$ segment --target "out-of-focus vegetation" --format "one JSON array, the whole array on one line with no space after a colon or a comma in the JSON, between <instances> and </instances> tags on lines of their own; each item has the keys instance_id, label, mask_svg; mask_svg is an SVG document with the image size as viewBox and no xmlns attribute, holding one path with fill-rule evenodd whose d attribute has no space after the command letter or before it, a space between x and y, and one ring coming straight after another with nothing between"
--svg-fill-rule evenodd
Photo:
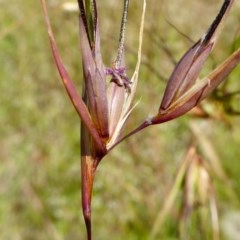
<instances>
[{"instance_id":1,"label":"out-of-focus vegetation","mask_svg":"<svg viewBox=\"0 0 240 240\"><path fill-rule=\"evenodd\" d=\"M0 137L0 239L38 240L85 239L85 230L80 205L79 120L63 88L52 59L41 8L40 1L20 0L0 0ZM219 211L222 239L238 239L232 237L240 223L240 117L232 114L232 108L240 112L239 95L224 97L229 93L240 91L240 67L238 67L214 95L201 105L208 114L207 118L197 118L189 115L163 125L151 127L122 143L103 160L96 175L93 202L93 231L94 239L102 240L111 239L148 239L173 183L179 166L192 141L203 158L209 164ZM159 105L167 79L174 67L174 63L192 43L200 38L216 15L222 1L201 0L197 1L183 0L150 0L148 4L142 63L136 100L141 100L128 122L129 131L138 122L155 112ZM61 6L65 1L48 0L48 5L56 39L65 63L76 84L81 88L81 65L78 38L78 12L65 12ZM103 55L106 65L111 65L116 53L122 6L121 1L106 1L99 1L99 11L101 27ZM240 44L240 5L236 0L217 45L202 73L206 74L233 52ZM138 32L142 1L132 0L130 6L127 33L127 41L126 56L129 75L133 71L137 56ZM170 214L154 238L168 240L178 239L178 226L183 194L180 190ZM189 226L189 239L202 239L201 230L195 216ZM216 168L218 162L222 166L223 176ZM211 232L211 224L207 223L202 227ZM179 32L187 35L189 39Z\"/></svg>"}]
</instances>

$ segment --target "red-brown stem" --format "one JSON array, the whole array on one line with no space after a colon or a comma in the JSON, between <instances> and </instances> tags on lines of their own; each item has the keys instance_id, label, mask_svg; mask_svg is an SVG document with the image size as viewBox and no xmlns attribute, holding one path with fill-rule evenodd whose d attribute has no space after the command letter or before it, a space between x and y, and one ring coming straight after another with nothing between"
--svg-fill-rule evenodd
<instances>
[{"instance_id":1,"label":"red-brown stem","mask_svg":"<svg viewBox=\"0 0 240 240\"><path fill-rule=\"evenodd\" d=\"M93 159L86 159L90 156L86 156L81 158L81 166L82 186L82 204L83 214L85 222L87 233L87 239L90 240L91 240L91 201L93 185L95 172L96 168L92 165L94 165L94 163Z\"/></svg>"},{"instance_id":2,"label":"red-brown stem","mask_svg":"<svg viewBox=\"0 0 240 240\"><path fill-rule=\"evenodd\" d=\"M108 153L110 151L123 141L133 135L139 132L147 127L152 125L161 124L172 120L176 118L177 117L173 114L159 115L157 113L157 115L151 118L147 119L137 127L129 133L123 137L121 138L108 149L107 150Z\"/></svg>"},{"instance_id":3,"label":"red-brown stem","mask_svg":"<svg viewBox=\"0 0 240 240\"><path fill-rule=\"evenodd\" d=\"M82 203L82 207L87 233L87 239L90 240L92 239L91 226L91 201L94 179L95 173L98 165L100 161L103 157L105 154L105 152L100 152L97 147L91 135L86 126L82 123L81 126L81 181Z\"/></svg>"}]
</instances>

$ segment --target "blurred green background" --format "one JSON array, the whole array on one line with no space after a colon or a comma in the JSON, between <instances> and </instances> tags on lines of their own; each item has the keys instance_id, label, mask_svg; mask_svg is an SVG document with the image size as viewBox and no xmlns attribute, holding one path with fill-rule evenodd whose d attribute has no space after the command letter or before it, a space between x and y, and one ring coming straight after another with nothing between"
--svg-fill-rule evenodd
<instances>
[{"instance_id":1,"label":"blurred green background","mask_svg":"<svg viewBox=\"0 0 240 240\"><path fill-rule=\"evenodd\" d=\"M9 240L77 240L86 238L80 203L80 177L79 120L64 90L52 58L41 8L40 1L26 0L0 0L0 155L0 239ZM93 197L93 234L95 240L120 239L138 240L148 239L168 193L174 181L179 166L191 142L193 142L204 160L214 169L214 161L219 163L226 175L224 179L210 169L215 189L221 227L221 239L238 239L233 236L239 236L240 216L240 117L227 113L233 107L240 112L239 94L222 101L221 94L240 91L240 67L238 67L210 100L204 102L203 107L209 115L205 120L188 115L160 126L151 127L127 140L111 152L101 163L96 176ZM184 34L194 41L200 38L216 15L223 1L209 0L148 0L143 51L143 58L136 101L140 99L140 103L133 112L128 122L127 131L131 130L135 125L157 111L168 78L174 67L174 63L193 44ZM49 0L47 3L55 35L64 62L80 92L82 79L78 32L78 13L64 10L63 5L66 1ZM106 66L110 66L116 53L123 1L111 1L103 0L98 2L101 28L102 52ZM236 0L218 43L214 51L201 74L207 74L240 46L240 4ZM126 60L129 77L132 73L136 62L139 23L143 1L131 0L130 5L127 31ZM169 215L154 239L172 240L179 239L178 230L178 214L181 210L182 190L180 190ZM206 239L199 235L199 226L193 223L190 234L184 239ZM205 228L211 230L211 224L206 224Z\"/></svg>"}]
</instances>

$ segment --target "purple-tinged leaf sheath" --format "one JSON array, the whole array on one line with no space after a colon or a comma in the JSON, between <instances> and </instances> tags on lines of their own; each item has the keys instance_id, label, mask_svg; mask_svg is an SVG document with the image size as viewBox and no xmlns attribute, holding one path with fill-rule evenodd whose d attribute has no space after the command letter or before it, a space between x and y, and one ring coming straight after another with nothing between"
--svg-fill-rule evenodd
<instances>
[{"instance_id":1,"label":"purple-tinged leaf sheath","mask_svg":"<svg viewBox=\"0 0 240 240\"><path fill-rule=\"evenodd\" d=\"M201 46L201 54L198 55L196 59L193 60L191 67L188 72L184 81L178 89L176 98L177 98L183 95L190 87L194 85L203 66L211 51L213 47L213 43L209 43L206 47ZM174 100L176 100L175 98Z\"/></svg>"},{"instance_id":2,"label":"purple-tinged leaf sheath","mask_svg":"<svg viewBox=\"0 0 240 240\"><path fill-rule=\"evenodd\" d=\"M199 41L187 51L181 59L175 68L168 82L159 110L161 112L166 110L176 98L178 98L180 94L181 93L185 90L187 86L193 85L201 69L203 64L206 59L211 49L207 48L207 52L208 54L204 54L204 58L202 58L202 61L197 64L194 65L194 69L192 68L193 64L200 47L201 47L201 41Z\"/></svg>"},{"instance_id":3,"label":"purple-tinged leaf sheath","mask_svg":"<svg viewBox=\"0 0 240 240\"><path fill-rule=\"evenodd\" d=\"M52 51L54 59L60 75L62 79L62 81L72 103L81 119L93 137L93 139L101 150L102 152L106 152L106 149L94 125L88 110L85 104L82 99L79 95L77 91L75 86L72 81L62 62L62 60L59 54L53 33L48 15L46 4L45 0L41 0L42 5L46 24L47 28Z\"/></svg>"},{"instance_id":4,"label":"purple-tinged leaf sheath","mask_svg":"<svg viewBox=\"0 0 240 240\"><path fill-rule=\"evenodd\" d=\"M224 62L219 66L211 73L208 76L201 80L189 89L176 105L169 109L168 108L168 112L163 113L159 113L154 117L150 119L151 124L159 124L176 118L181 116L189 111L210 94L220 83L226 79L226 78L232 71L240 62L240 49L239 49L234 53Z\"/></svg>"},{"instance_id":5,"label":"purple-tinged leaf sheath","mask_svg":"<svg viewBox=\"0 0 240 240\"><path fill-rule=\"evenodd\" d=\"M87 101L86 102L94 123L100 135L103 139L107 139L109 134L108 131L108 106L106 92L106 80L100 53L100 49L99 36L96 37L97 41L96 50L96 55L94 50L92 52L81 16L80 16L79 20L80 30L80 43L82 55L83 71L84 72L85 88Z\"/></svg>"},{"instance_id":6,"label":"purple-tinged leaf sheath","mask_svg":"<svg viewBox=\"0 0 240 240\"><path fill-rule=\"evenodd\" d=\"M220 31L220 27L223 25L224 20L232 5L233 1L225 1L222 6L220 11L215 19L204 36L186 52L177 65L174 70L168 82L159 110L159 112L163 112L167 110L174 101L187 91L195 82L207 58L211 52L216 41L217 35Z\"/></svg>"}]
</instances>

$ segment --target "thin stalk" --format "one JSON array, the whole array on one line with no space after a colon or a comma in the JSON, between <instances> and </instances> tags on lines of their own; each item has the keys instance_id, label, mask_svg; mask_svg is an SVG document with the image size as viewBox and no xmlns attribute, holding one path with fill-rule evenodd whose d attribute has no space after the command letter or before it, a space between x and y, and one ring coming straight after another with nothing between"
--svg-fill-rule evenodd
<instances>
[{"instance_id":1,"label":"thin stalk","mask_svg":"<svg viewBox=\"0 0 240 240\"><path fill-rule=\"evenodd\" d=\"M93 186L95 173L98 165L103 156L102 154L98 152L98 151L90 133L84 124L82 124L81 127L81 181L82 203L82 207L85 224L87 232L87 240L91 240L92 238L92 234L91 213L91 205Z\"/></svg>"},{"instance_id":2,"label":"thin stalk","mask_svg":"<svg viewBox=\"0 0 240 240\"><path fill-rule=\"evenodd\" d=\"M117 141L108 149L107 148L108 153L110 151L119 144L126 139L135 134L138 132L139 132L149 126L152 125L151 121L150 121L147 119L136 128L123 137L121 138Z\"/></svg>"},{"instance_id":3,"label":"thin stalk","mask_svg":"<svg viewBox=\"0 0 240 240\"><path fill-rule=\"evenodd\" d=\"M123 56L124 51L125 37L126 28L127 18L128 14L129 0L124 0L124 7L122 19L120 31L119 44L117 52L117 56L115 61L114 64L115 66L113 67L120 67L122 58Z\"/></svg>"}]
</instances>

